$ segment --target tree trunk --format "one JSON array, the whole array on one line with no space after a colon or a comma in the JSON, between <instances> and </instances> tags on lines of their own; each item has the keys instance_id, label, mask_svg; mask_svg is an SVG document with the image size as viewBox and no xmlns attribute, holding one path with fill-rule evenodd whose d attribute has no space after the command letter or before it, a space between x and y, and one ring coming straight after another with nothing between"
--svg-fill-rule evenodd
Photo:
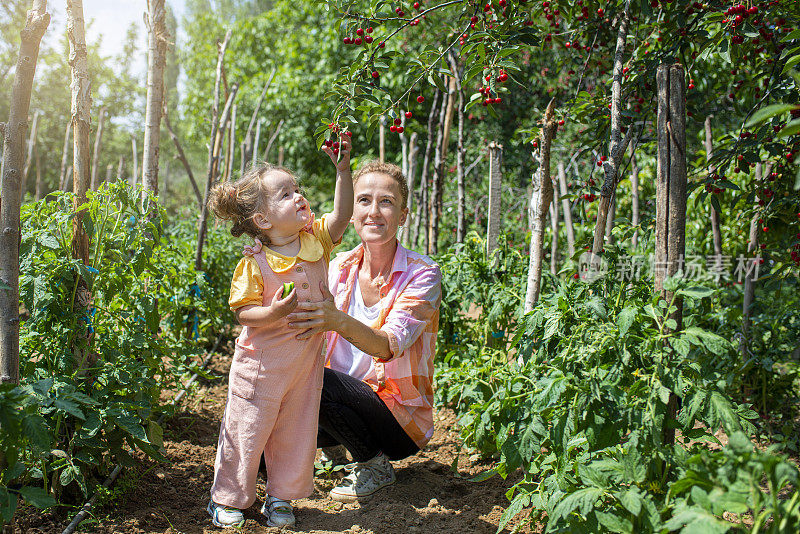
<instances>
[{"instance_id":1,"label":"tree trunk","mask_svg":"<svg viewBox=\"0 0 800 534\"><path fill-rule=\"evenodd\" d=\"M435 121L438 108L439 99L441 93L437 90L434 94L434 98L432 102L427 125L427 135L426 146L421 170L419 202L417 206L417 212L414 224L414 238L413 236L414 247L418 246L418 240L420 233L420 229L426 229L429 214L425 211L428 205L428 174L431 158L431 153L434 141L434 129L436 125ZM425 230L425 234L426 252L428 249L428 234Z\"/></svg>"},{"instance_id":2,"label":"tree trunk","mask_svg":"<svg viewBox=\"0 0 800 534\"><path fill-rule=\"evenodd\" d=\"M132 165L133 169L132 174L129 178L129 183L132 188L136 187L138 180L139 169L138 168L138 153L136 139L135 135L131 135L132 157Z\"/></svg>"},{"instance_id":3,"label":"tree trunk","mask_svg":"<svg viewBox=\"0 0 800 534\"><path fill-rule=\"evenodd\" d=\"M147 99L143 151L142 174L142 182L143 188L142 199L144 203L148 192L157 198L159 191L159 159L161 119L165 101L164 96L164 74L166 63L166 51L169 38L169 34L166 26L166 13L164 0L148 0L147 4L148 10L145 21L148 28L148 62L147 85Z\"/></svg>"},{"instance_id":4,"label":"tree trunk","mask_svg":"<svg viewBox=\"0 0 800 534\"><path fill-rule=\"evenodd\" d=\"M720 214L711 204L711 223L714 249L714 253L717 258L721 258L722 254L722 243L720 224ZM707 116L704 123L705 139L706 161L709 162L713 156L713 139L711 125L711 116ZM711 168L708 172L714 172Z\"/></svg>"},{"instance_id":5,"label":"tree trunk","mask_svg":"<svg viewBox=\"0 0 800 534\"><path fill-rule=\"evenodd\" d=\"M98 113L98 124L95 141L92 161L90 186L91 190L96 191L98 186L99 161L102 143L102 139L103 133L106 108L102 107Z\"/></svg>"},{"instance_id":6,"label":"tree trunk","mask_svg":"<svg viewBox=\"0 0 800 534\"><path fill-rule=\"evenodd\" d=\"M532 229L529 252L529 267L527 279L527 287L524 308L525 313L530 312L538 301L540 292L543 258L543 246L545 222L549 206L553 199L553 187L550 172L550 151L553 138L557 130L557 124L554 118L555 101L551 100L546 109L539 138L539 166L533 175L532 186L532 192L530 201L533 208Z\"/></svg>"},{"instance_id":7,"label":"tree trunk","mask_svg":"<svg viewBox=\"0 0 800 534\"><path fill-rule=\"evenodd\" d=\"M283 166L284 156L284 146L280 145L282 146L279 146L278 157L278 163L277 161L278 166Z\"/></svg>"},{"instance_id":8,"label":"tree trunk","mask_svg":"<svg viewBox=\"0 0 800 534\"><path fill-rule=\"evenodd\" d=\"M570 200L566 198L562 198L562 207L564 223L566 233L569 257L572 258L575 253L575 242L573 221L572 217ZM565 170L563 163L559 162L557 167L559 180L560 196L565 197L568 193Z\"/></svg>"},{"instance_id":9,"label":"tree trunk","mask_svg":"<svg viewBox=\"0 0 800 534\"><path fill-rule=\"evenodd\" d=\"M116 177L116 181L119 182L123 180L124 166L124 158L123 156L119 156L119 160L118 164Z\"/></svg>"},{"instance_id":10,"label":"tree trunk","mask_svg":"<svg viewBox=\"0 0 800 534\"><path fill-rule=\"evenodd\" d=\"M631 193L632 215L632 225L637 228L640 222L639 201L639 169L635 155L635 147L631 146ZM638 242L638 227L634 232L632 238L632 248L636 249Z\"/></svg>"},{"instance_id":11,"label":"tree trunk","mask_svg":"<svg viewBox=\"0 0 800 534\"><path fill-rule=\"evenodd\" d=\"M489 188L488 211L486 250L487 257L491 257L492 253L496 250L500 230L502 173L501 168L503 147L495 142L491 142L488 147L489 157Z\"/></svg>"},{"instance_id":12,"label":"tree trunk","mask_svg":"<svg viewBox=\"0 0 800 534\"><path fill-rule=\"evenodd\" d=\"M264 86L251 116L242 146L243 146L241 168L241 174L244 174L246 167L246 162L250 160L253 164L257 159L258 151L257 142L255 147L251 146L252 140L252 132L253 128L256 123L259 112L266 94L277 70L273 68L268 80Z\"/></svg>"},{"instance_id":13,"label":"tree trunk","mask_svg":"<svg viewBox=\"0 0 800 534\"><path fill-rule=\"evenodd\" d=\"M748 273L745 277L744 282L744 286L742 312L742 337L740 343L740 351L743 362L748 360L749 345L751 321L751 306L754 300L755 288L755 280L750 277ZM748 252L748 257L750 257L759 250L759 244L758 237L762 227L760 223L760 213L755 213L751 220L749 229ZM765 175L771 173L771 168L767 169L766 173L762 173L762 167L761 163L757 163L755 169L755 182L759 185ZM759 197L756 196L754 202L759 203Z\"/></svg>"},{"instance_id":14,"label":"tree trunk","mask_svg":"<svg viewBox=\"0 0 800 534\"><path fill-rule=\"evenodd\" d=\"M458 93L458 111L457 118L458 122L457 143L456 163L457 173L457 217L456 240L459 243L463 243L466 230L465 214L466 210L466 200L465 179L464 158L465 154L464 139L464 118L465 96L461 81L461 77L462 73L458 71L457 65L453 64L453 68L456 75L454 79Z\"/></svg>"},{"instance_id":15,"label":"tree trunk","mask_svg":"<svg viewBox=\"0 0 800 534\"><path fill-rule=\"evenodd\" d=\"M633 132L633 127L629 130L625 140L621 141L621 103L623 68L623 56L625 51L630 9L630 0L626 0L624 6L617 38L613 72L611 112L610 156L603 166L605 176L602 188L593 241L591 262L596 262L594 257L602 252L607 218L611 200L617 185L620 162Z\"/></svg>"},{"instance_id":16,"label":"tree trunk","mask_svg":"<svg viewBox=\"0 0 800 534\"><path fill-rule=\"evenodd\" d=\"M114 177L113 175L114 169L113 165L109 164L106 167L106 171L105 182L108 183L112 183Z\"/></svg>"},{"instance_id":17,"label":"tree trunk","mask_svg":"<svg viewBox=\"0 0 800 534\"><path fill-rule=\"evenodd\" d=\"M605 235L605 241L609 244L613 244L613 239L612 232L614 225L614 220L616 216L616 190L612 196L610 205L609 210L608 216L606 220Z\"/></svg>"},{"instance_id":18,"label":"tree trunk","mask_svg":"<svg viewBox=\"0 0 800 534\"><path fill-rule=\"evenodd\" d=\"M27 178L31 168L33 161L37 135L39 118L41 114L41 111L36 111L33 118L27 145L27 153L24 167L22 175L21 193L20 194L21 201L24 201L24 197L27 189Z\"/></svg>"},{"instance_id":19,"label":"tree trunk","mask_svg":"<svg viewBox=\"0 0 800 534\"><path fill-rule=\"evenodd\" d=\"M259 152L260 141L261 133L262 121L258 121L256 129L256 134L255 136L253 152L254 156L251 162L251 166L255 165L257 160L257 156Z\"/></svg>"},{"instance_id":20,"label":"tree trunk","mask_svg":"<svg viewBox=\"0 0 800 534\"><path fill-rule=\"evenodd\" d=\"M428 229L430 246L429 254L438 254L438 242L440 221L442 214L444 179L447 170L446 159L449 140L449 133L452 121L455 99L455 83L452 76L448 84L447 104L442 103L439 120L440 125L434 158L434 177L429 210L431 215Z\"/></svg>"},{"instance_id":21,"label":"tree trunk","mask_svg":"<svg viewBox=\"0 0 800 534\"><path fill-rule=\"evenodd\" d=\"M282 127L284 123L284 119L281 119L276 127L275 131L273 133L270 137L264 152L263 161L268 162L269 153L273 144L278 136ZM281 163L282 161L282 155L281 157Z\"/></svg>"},{"instance_id":22,"label":"tree trunk","mask_svg":"<svg viewBox=\"0 0 800 534\"><path fill-rule=\"evenodd\" d=\"M203 200L193 173L177 136L173 130L170 122L167 108L165 106L164 113L164 121L170 136L176 148L177 153L177 157L183 165L186 171L197 200L199 209L202 209ZM122 162L122 158L120 158L120 162Z\"/></svg>"},{"instance_id":23,"label":"tree trunk","mask_svg":"<svg viewBox=\"0 0 800 534\"><path fill-rule=\"evenodd\" d=\"M214 173L215 167L215 153L214 151L218 128L219 102L220 98L219 91L222 73L224 57L232 31L228 30L223 41L219 46L216 70L216 76L211 117L212 125L209 148L208 169L204 195L198 227L198 240L195 261L195 268L202 271L202 251L206 232L208 204L208 199L215 177ZM224 124L225 120L220 122Z\"/></svg>"},{"instance_id":24,"label":"tree trunk","mask_svg":"<svg viewBox=\"0 0 800 534\"><path fill-rule=\"evenodd\" d=\"M672 302L673 293L663 289L663 279L681 270L685 251L685 227L687 176L686 165L685 104L684 70L681 65L659 65L657 72L658 111L657 116L658 145L656 191L655 260L655 288L667 303ZM675 419L677 408L677 397L671 392L663 428L663 440L666 445L674 444L675 432L669 422ZM682 328L682 299L677 297L674 304L678 309L669 316L677 322L676 332Z\"/></svg>"},{"instance_id":25,"label":"tree trunk","mask_svg":"<svg viewBox=\"0 0 800 534\"><path fill-rule=\"evenodd\" d=\"M58 187L60 191L66 191L67 174L66 170L68 165L72 123L71 121L67 123L65 134L59 178L59 185Z\"/></svg>"},{"instance_id":26,"label":"tree trunk","mask_svg":"<svg viewBox=\"0 0 800 534\"><path fill-rule=\"evenodd\" d=\"M235 148L236 118L238 107L235 103L232 108L231 119L229 124L228 135L227 153L225 165L225 181L230 181L233 172Z\"/></svg>"}]
</instances>

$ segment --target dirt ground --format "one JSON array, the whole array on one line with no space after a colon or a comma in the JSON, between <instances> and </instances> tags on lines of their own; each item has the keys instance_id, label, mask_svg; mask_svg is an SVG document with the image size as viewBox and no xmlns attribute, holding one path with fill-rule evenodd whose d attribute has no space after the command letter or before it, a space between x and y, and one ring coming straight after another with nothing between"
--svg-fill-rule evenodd
<instances>
[{"instance_id":1,"label":"dirt ground","mask_svg":"<svg viewBox=\"0 0 800 534\"><path fill-rule=\"evenodd\" d=\"M496 476L483 482L471 482L467 480L489 468L488 464L464 452L456 429L454 413L441 408L435 415L436 430L432 441L416 456L394 463L397 479L394 485L382 490L366 502L343 505L330 499L326 494L335 485L335 478L320 476L315 479L315 492L311 497L294 502L297 525L289 531L301 533L392 533L437 532L442 534L495 533L502 513L508 503L504 493L513 482ZM224 410L227 388L227 375L232 355L223 352L211 362L210 369L221 378L204 382L198 394L189 399L179 412L165 424L165 453L170 462L161 464L142 458L137 467L126 469L111 489L120 496L115 500L92 511L94 515L82 523L77 532L96 534L153 534L157 533L190 534L222 532L213 526L205 510L213 477L213 467L220 420ZM27 508L18 512L14 534L52 534L62 532L68 523L63 512L42 512ZM245 512L246 524L239 532L246 534L280 532L268 526L259 511L265 491L263 482L259 479L257 503ZM457 470L452 470L451 465L460 452Z\"/></svg>"}]
</instances>

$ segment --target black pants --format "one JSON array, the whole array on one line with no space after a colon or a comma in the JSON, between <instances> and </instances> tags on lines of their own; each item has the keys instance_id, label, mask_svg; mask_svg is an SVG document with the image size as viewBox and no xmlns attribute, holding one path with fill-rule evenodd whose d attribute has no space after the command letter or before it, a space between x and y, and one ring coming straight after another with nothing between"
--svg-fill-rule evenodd
<instances>
[{"instance_id":1,"label":"black pants","mask_svg":"<svg viewBox=\"0 0 800 534\"><path fill-rule=\"evenodd\" d=\"M382 452L391 460L400 460L418 452L419 448L403 429L382 400L367 384L344 373L325 368L319 416L319 426L317 442L318 447L326 447L342 444L351 454L356 462L365 462Z\"/></svg>"}]
</instances>

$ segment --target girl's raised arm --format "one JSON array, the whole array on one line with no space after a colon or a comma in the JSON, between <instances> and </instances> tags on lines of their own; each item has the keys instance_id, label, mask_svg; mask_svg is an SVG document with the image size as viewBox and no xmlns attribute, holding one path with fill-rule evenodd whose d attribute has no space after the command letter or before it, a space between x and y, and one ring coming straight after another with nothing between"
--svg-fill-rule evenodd
<instances>
[{"instance_id":1,"label":"girl's raised arm","mask_svg":"<svg viewBox=\"0 0 800 534\"><path fill-rule=\"evenodd\" d=\"M330 147L323 145L322 150L329 155L336 168L336 181L333 212L327 217L329 235L334 243L338 242L344 234L352 216L354 195L350 163L351 137L343 133L340 137L338 155Z\"/></svg>"}]
</instances>

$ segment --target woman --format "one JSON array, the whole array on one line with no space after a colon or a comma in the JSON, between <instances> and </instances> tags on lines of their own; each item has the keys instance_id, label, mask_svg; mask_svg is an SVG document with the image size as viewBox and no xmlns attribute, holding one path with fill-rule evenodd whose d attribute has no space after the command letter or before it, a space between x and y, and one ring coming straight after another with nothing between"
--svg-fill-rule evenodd
<instances>
[{"instance_id":1,"label":"woman","mask_svg":"<svg viewBox=\"0 0 800 534\"><path fill-rule=\"evenodd\" d=\"M433 361L441 297L441 272L430 258L402 247L397 240L398 229L407 219L408 186L400 169L395 165L370 162L359 169L354 176L354 209L352 221L362 243L349 252L341 253L330 263L329 286L333 294L323 287L324 301L299 305L287 318L291 327L303 330L297 337L302 339L321 331L329 331L319 421L318 446L329 447L340 444L349 451L355 462L350 473L330 493L331 498L343 502L355 501L393 483L396 478L389 460L398 460L416 453L429 441L433 433L432 402Z\"/></svg>"}]
</instances>

